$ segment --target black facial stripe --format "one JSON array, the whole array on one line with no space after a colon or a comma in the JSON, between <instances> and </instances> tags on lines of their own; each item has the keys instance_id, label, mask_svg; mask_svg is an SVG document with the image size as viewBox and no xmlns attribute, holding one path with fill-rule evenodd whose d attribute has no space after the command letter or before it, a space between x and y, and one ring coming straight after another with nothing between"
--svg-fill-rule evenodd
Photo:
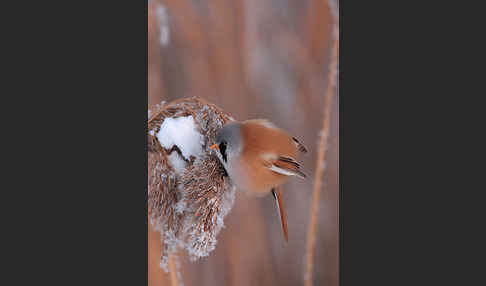
<instances>
[{"instance_id":1,"label":"black facial stripe","mask_svg":"<svg viewBox=\"0 0 486 286\"><path fill-rule=\"evenodd\" d=\"M222 157L225 162L227 162L226 145L228 145L224 141L219 144L219 149L221 153Z\"/></svg>"}]
</instances>

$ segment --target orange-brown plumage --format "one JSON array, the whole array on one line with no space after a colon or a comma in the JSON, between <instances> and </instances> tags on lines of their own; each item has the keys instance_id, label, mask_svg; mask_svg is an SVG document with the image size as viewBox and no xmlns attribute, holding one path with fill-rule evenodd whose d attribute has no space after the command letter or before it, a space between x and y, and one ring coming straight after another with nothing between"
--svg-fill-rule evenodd
<instances>
[{"instance_id":1,"label":"orange-brown plumage","mask_svg":"<svg viewBox=\"0 0 486 286\"><path fill-rule=\"evenodd\" d=\"M278 160L278 157L283 156L294 159L296 158L297 148L290 135L281 129L269 128L264 125L258 120L250 120L242 122L240 134L245 140L244 147L239 160L244 172L247 174L247 184L252 185L247 190L259 195L263 195L269 192L272 188L282 184L290 177L273 171L268 168L269 165L274 164L284 168L295 169L295 167L289 163ZM264 158L265 154L269 154L268 158ZM270 154L275 155L275 158L271 158Z\"/></svg>"},{"instance_id":2,"label":"orange-brown plumage","mask_svg":"<svg viewBox=\"0 0 486 286\"><path fill-rule=\"evenodd\" d=\"M230 177L237 187L250 193L259 196L272 192L277 204L285 239L288 239L286 219L280 187L290 176L297 176L305 178L305 174L300 169L300 165L296 160L297 151L307 152L306 148L295 138L266 120L257 119L240 122L235 122L224 127L217 133L216 142L211 148L218 148L220 159L225 166Z\"/></svg>"}]
</instances>

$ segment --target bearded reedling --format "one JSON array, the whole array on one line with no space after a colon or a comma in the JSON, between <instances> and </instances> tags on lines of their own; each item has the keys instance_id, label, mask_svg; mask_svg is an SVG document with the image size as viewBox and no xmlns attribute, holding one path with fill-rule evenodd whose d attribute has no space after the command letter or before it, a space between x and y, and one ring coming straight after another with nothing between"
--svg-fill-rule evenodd
<instances>
[{"instance_id":1,"label":"bearded reedling","mask_svg":"<svg viewBox=\"0 0 486 286\"><path fill-rule=\"evenodd\" d=\"M286 241L288 241L288 234L285 210L281 196L281 186L292 176L303 178L307 176L300 170L300 165L296 160L297 151L307 153L306 148L296 139L266 119L254 119L241 122L235 121L227 124L216 133L215 144L209 148L218 150L217 155L227 172L229 177L237 188L257 196L262 196L270 192L274 196L281 221L282 230Z\"/></svg>"}]
</instances>

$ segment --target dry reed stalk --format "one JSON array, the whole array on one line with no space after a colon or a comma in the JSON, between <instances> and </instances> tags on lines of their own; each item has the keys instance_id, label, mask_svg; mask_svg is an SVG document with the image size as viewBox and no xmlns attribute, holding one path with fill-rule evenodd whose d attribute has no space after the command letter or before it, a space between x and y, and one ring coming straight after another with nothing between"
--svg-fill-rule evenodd
<instances>
[{"instance_id":1,"label":"dry reed stalk","mask_svg":"<svg viewBox=\"0 0 486 286\"><path fill-rule=\"evenodd\" d=\"M307 259L306 260L306 268L304 276L304 281L306 286L312 286L312 274L314 263L314 253L316 234L317 219L320 195L323 173L323 171L327 146L327 140L330 121L330 116L333 93L333 90L335 86L337 72L338 48L338 33L335 31L333 47L333 54L331 59L330 70L324 117L323 121L322 134L320 139L319 148L315 172L315 181L313 193L313 201L311 210L311 214L306 252Z\"/></svg>"},{"instance_id":2,"label":"dry reed stalk","mask_svg":"<svg viewBox=\"0 0 486 286\"><path fill-rule=\"evenodd\" d=\"M170 277L165 272L160 270L160 255L162 247L160 234L158 231L154 231L150 222L150 217L148 223L148 286L166 286L170 285Z\"/></svg>"},{"instance_id":3,"label":"dry reed stalk","mask_svg":"<svg viewBox=\"0 0 486 286\"><path fill-rule=\"evenodd\" d=\"M177 286L179 285L177 275L176 260L175 262L176 258L175 254L169 254L168 262L170 274L171 286Z\"/></svg>"},{"instance_id":4,"label":"dry reed stalk","mask_svg":"<svg viewBox=\"0 0 486 286\"><path fill-rule=\"evenodd\" d=\"M159 28L160 26L160 19L158 19L156 11L157 7L157 3L153 2L148 2L148 53L147 57L148 67L148 98L149 106L156 102L160 102L164 97L165 91L164 82L161 77L161 69L162 60L160 52L159 40L160 32Z\"/></svg>"},{"instance_id":5,"label":"dry reed stalk","mask_svg":"<svg viewBox=\"0 0 486 286\"><path fill-rule=\"evenodd\" d=\"M189 89L188 94L197 94L203 97L211 97L216 93L215 82L209 59L209 47L207 31L204 29L203 20L194 7L192 1L182 0L156 0L164 4L167 8L172 18L173 22L174 33L172 33L175 46L180 50L183 67L189 83L188 86Z\"/></svg>"},{"instance_id":6,"label":"dry reed stalk","mask_svg":"<svg viewBox=\"0 0 486 286\"><path fill-rule=\"evenodd\" d=\"M305 20L302 26L307 28L305 32L305 38L308 42L309 52L316 66L324 66L326 55L322 51L329 45L328 38L321 36L332 33L333 26L328 24L327 20L332 17L330 9L332 8L328 0L312 0L308 2Z\"/></svg>"},{"instance_id":7,"label":"dry reed stalk","mask_svg":"<svg viewBox=\"0 0 486 286\"><path fill-rule=\"evenodd\" d=\"M235 10L236 3L232 1L220 0L216 0L208 2L208 8L209 16L208 21L209 25L208 32L209 41L208 41L211 60L210 62L217 87L216 92L218 101L223 107L234 111L236 116L242 116L247 114L246 98L245 89L243 78L243 72L240 49L241 46L239 42L242 37L238 22L243 23L242 15L243 11Z\"/></svg>"}]
</instances>

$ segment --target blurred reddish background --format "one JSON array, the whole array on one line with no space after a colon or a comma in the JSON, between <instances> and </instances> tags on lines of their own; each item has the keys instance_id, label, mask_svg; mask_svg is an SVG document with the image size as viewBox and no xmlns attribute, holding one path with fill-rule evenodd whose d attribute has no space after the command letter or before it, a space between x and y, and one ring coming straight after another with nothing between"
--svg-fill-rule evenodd
<instances>
[{"instance_id":1,"label":"blurred reddish background","mask_svg":"<svg viewBox=\"0 0 486 286\"><path fill-rule=\"evenodd\" d=\"M186 285L303 285L305 254L310 214L317 150L324 112L333 32L333 22L331 10L327 1L301 0L246 0L225 1L149 0L148 5L148 100L150 109L163 100L169 102L178 98L196 96L204 98L216 104L238 120L253 118L267 118L299 139L309 149L309 153L299 158L308 177L306 181L295 178L285 185L283 196L288 216L289 242L285 244L272 195L257 200L238 192L234 207L225 220L225 228L220 232L216 249L207 257L191 263L184 252L180 252L182 282ZM339 97L335 96L332 104L324 180L320 200L318 227L315 250L314 285L338 285L338 236L338 107ZM149 285L170 285L169 276L159 267L160 253L160 235L149 228Z\"/></svg>"}]
</instances>

